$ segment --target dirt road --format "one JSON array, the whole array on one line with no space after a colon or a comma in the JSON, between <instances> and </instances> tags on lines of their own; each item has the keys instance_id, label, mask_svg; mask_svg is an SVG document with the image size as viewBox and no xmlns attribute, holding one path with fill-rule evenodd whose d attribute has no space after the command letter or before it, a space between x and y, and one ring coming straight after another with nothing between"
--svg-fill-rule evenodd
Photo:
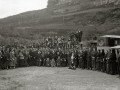
<instances>
[{"instance_id":1,"label":"dirt road","mask_svg":"<svg viewBox=\"0 0 120 90\"><path fill-rule=\"evenodd\" d=\"M28 67L26 68L21 68L9 70L6 70L0 71L0 90L120 90L120 80L115 76L109 75L101 72L88 70L83 70L79 69L75 70L70 70L67 68L56 68L38 67Z\"/></svg>"}]
</instances>

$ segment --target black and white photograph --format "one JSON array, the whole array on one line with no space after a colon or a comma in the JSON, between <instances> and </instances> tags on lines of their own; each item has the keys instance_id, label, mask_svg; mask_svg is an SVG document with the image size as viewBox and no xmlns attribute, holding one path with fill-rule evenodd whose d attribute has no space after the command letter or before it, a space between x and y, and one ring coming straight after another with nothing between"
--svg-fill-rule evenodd
<instances>
[{"instance_id":1,"label":"black and white photograph","mask_svg":"<svg viewBox=\"0 0 120 90\"><path fill-rule=\"evenodd\" d=\"M0 0L0 90L120 90L120 0Z\"/></svg>"}]
</instances>

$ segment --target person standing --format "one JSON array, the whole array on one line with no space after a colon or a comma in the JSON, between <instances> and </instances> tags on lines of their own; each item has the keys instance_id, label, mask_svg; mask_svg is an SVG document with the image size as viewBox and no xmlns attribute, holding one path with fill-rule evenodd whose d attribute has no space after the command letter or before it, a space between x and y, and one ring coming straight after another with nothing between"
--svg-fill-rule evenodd
<instances>
[{"instance_id":1,"label":"person standing","mask_svg":"<svg viewBox=\"0 0 120 90\"><path fill-rule=\"evenodd\" d=\"M46 55L46 67L50 67L50 52L48 50L48 53Z\"/></svg>"},{"instance_id":2,"label":"person standing","mask_svg":"<svg viewBox=\"0 0 120 90\"><path fill-rule=\"evenodd\" d=\"M51 67L55 67L56 66L55 59L56 55L55 57L55 51L53 49L51 56L51 60L50 64L51 62Z\"/></svg>"},{"instance_id":3,"label":"person standing","mask_svg":"<svg viewBox=\"0 0 120 90\"><path fill-rule=\"evenodd\" d=\"M103 72L106 72L106 67L107 61L106 56L107 58L107 53L105 53L105 55L103 59Z\"/></svg>"},{"instance_id":4,"label":"person standing","mask_svg":"<svg viewBox=\"0 0 120 90\"><path fill-rule=\"evenodd\" d=\"M91 54L90 49L91 48L87 49L87 69L90 70L91 68Z\"/></svg>"},{"instance_id":5,"label":"person standing","mask_svg":"<svg viewBox=\"0 0 120 90\"><path fill-rule=\"evenodd\" d=\"M58 50L57 55L57 60L56 61L57 67L61 67L61 56Z\"/></svg>"},{"instance_id":6,"label":"person standing","mask_svg":"<svg viewBox=\"0 0 120 90\"><path fill-rule=\"evenodd\" d=\"M119 48L118 60L118 68L119 80L120 78L120 50Z\"/></svg>"},{"instance_id":7,"label":"person standing","mask_svg":"<svg viewBox=\"0 0 120 90\"><path fill-rule=\"evenodd\" d=\"M105 58L105 54L104 50L101 50L100 60L101 58L100 63L100 71L104 72L103 71L103 59Z\"/></svg>"},{"instance_id":8,"label":"person standing","mask_svg":"<svg viewBox=\"0 0 120 90\"><path fill-rule=\"evenodd\" d=\"M24 65L24 56L22 50L20 50L19 53L19 59L18 64L19 62L19 67L23 67Z\"/></svg>"},{"instance_id":9,"label":"person standing","mask_svg":"<svg viewBox=\"0 0 120 90\"><path fill-rule=\"evenodd\" d=\"M42 64L42 54L39 49L37 52L36 60L37 58L37 66L41 66Z\"/></svg>"},{"instance_id":10,"label":"person standing","mask_svg":"<svg viewBox=\"0 0 120 90\"><path fill-rule=\"evenodd\" d=\"M111 54L111 50L109 50L108 52L107 50L106 60L107 64L106 62L106 73L109 74L110 72L110 62Z\"/></svg>"},{"instance_id":11,"label":"person standing","mask_svg":"<svg viewBox=\"0 0 120 90\"><path fill-rule=\"evenodd\" d=\"M75 62L74 58L75 59L74 51L71 56L71 66L70 67L72 68L69 68L75 70L76 69L75 64L74 60Z\"/></svg>"},{"instance_id":12,"label":"person standing","mask_svg":"<svg viewBox=\"0 0 120 90\"><path fill-rule=\"evenodd\" d=\"M79 63L79 68L82 68L82 50L80 50L78 55Z\"/></svg>"},{"instance_id":13,"label":"person standing","mask_svg":"<svg viewBox=\"0 0 120 90\"><path fill-rule=\"evenodd\" d=\"M29 66L28 61L29 57L29 53L26 49L25 51L24 54L25 59L24 60L24 64L25 68L27 66Z\"/></svg>"},{"instance_id":14,"label":"person standing","mask_svg":"<svg viewBox=\"0 0 120 90\"><path fill-rule=\"evenodd\" d=\"M0 71L2 68L2 62L1 58L2 52L0 50Z\"/></svg>"},{"instance_id":15,"label":"person standing","mask_svg":"<svg viewBox=\"0 0 120 90\"><path fill-rule=\"evenodd\" d=\"M97 53L96 64L96 68L99 72L100 70L100 66L101 56L102 56L100 51L99 49Z\"/></svg>"},{"instance_id":16,"label":"person standing","mask_svg":"<svg viewBox=\"0 0 120 90\"><path fill-rule=\"evenodd\" d=\"M91 54L92 62L92 70L95 70L96 68L96 54L97 54L95 50L94 48Z\"/></svg>"},{"instance_id":17,"label":"person standing","mask_svg":"<svg viewBox=\"0 0 120 90\"><path fill-rule=\"evenodd\" d=\"M10 53L10 59L11 63L10 61L10 67L14 67L15 69L16 65L16 62L14 49L12 49Z\"/></svg>"},{"instance_id":18,"label":"person standing","mask_svg":"<svg viewBox=\"0 0 120 90\"><path fill-rule=\"evenodd\" d=\"M112 52L110 60L110 73L111 75L115 75L116 73L116 56L115 49L112 49Z\"/></svg>"}]
</instances>

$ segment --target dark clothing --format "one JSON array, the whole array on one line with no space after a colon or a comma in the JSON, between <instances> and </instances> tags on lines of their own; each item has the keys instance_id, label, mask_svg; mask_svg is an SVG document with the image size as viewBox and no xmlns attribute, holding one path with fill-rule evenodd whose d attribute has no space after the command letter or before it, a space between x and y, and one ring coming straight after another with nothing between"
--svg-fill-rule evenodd
<instances>
[{"instance_id":1,"label":"dark clothing","mask_svg":"<svg viewBox=\"0 0 120 90\"><path fill-rule=\"evenodd\" d=\"M100 71L103 71L103 59L105 58L105 54L103 50L102 53L100 55Z\"/></svg>"},{"instance_id":2,"label":"dark clothing","mask_svg":"<svg viewBox=\"0 0 120 90\"><path fill-rule=\"evenodd\" d=\"M120 77L120 54L118 57L118 73Z\"/></svg>"},{"instance_id":3,"label":"dark clothing","mask_svg":"<svg viewBox=\"0 0 120 90\"><path fill-rule=\"evenodd\" d=\"M100 57L102 56L100 52L97 53L96 64L96 69L99 70L100 70L100 63L102 58Z\"/></svg>"},{"instance_id":4,"label":"dark clothing","mask_svg":"<svg viewBox=\"0 0 120 90\"><path fill-rule=\"evenodd\" d=\"M91 53L92 61L92 69L95 69L96 67L96 56L97 56L99 55L94 51ZM96 55L96 54L97 54L97 55Z\"/></svg>"},{"instance_id":5,"label":"dark clothing","mask_svg":"<svg viewBox=\"0 0 120 90\"><path fill-rule=\"evenodd\" d=\"M92 68L91 55L91 54L88 50L87 55L87 59L86 57L87 61L87 68L88 70Z\"/></svg>"},{"instance_id":6,"label":"dark clothing","mask_svg":"<svg viewBox=\"0 0 120 90\"><path fill-rule=\"evenodd\" d=\"M110 62L110 73L111 75L115 75L116 73L116 55L114 51L113 50L111 55Z\"/></svg>"}]
</instances>

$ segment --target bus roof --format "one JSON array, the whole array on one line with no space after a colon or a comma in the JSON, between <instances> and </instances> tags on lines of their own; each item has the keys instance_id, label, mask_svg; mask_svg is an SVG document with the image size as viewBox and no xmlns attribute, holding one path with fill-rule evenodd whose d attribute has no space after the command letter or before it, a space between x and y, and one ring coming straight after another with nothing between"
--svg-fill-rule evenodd
<instances>
[{"instance_id":1,"label":"bus roof","mask_svg":"<svg viewBox=\"0 0 120 90\"><path fill-rule=\"evenodd\" d=\"M120 38L120 36L118 35L105 35L100 37L111 38Z\"/></svg>"},{"instance_id":2,"label":"bus roof","mask_svg":"<svg viewBox=\"0 0 120 90\"><path fill-rule=\"evenodd\" d=\"M110 48L116 49L120 49L120 45L116 46Z\"/></svg>"}]
</instances>

